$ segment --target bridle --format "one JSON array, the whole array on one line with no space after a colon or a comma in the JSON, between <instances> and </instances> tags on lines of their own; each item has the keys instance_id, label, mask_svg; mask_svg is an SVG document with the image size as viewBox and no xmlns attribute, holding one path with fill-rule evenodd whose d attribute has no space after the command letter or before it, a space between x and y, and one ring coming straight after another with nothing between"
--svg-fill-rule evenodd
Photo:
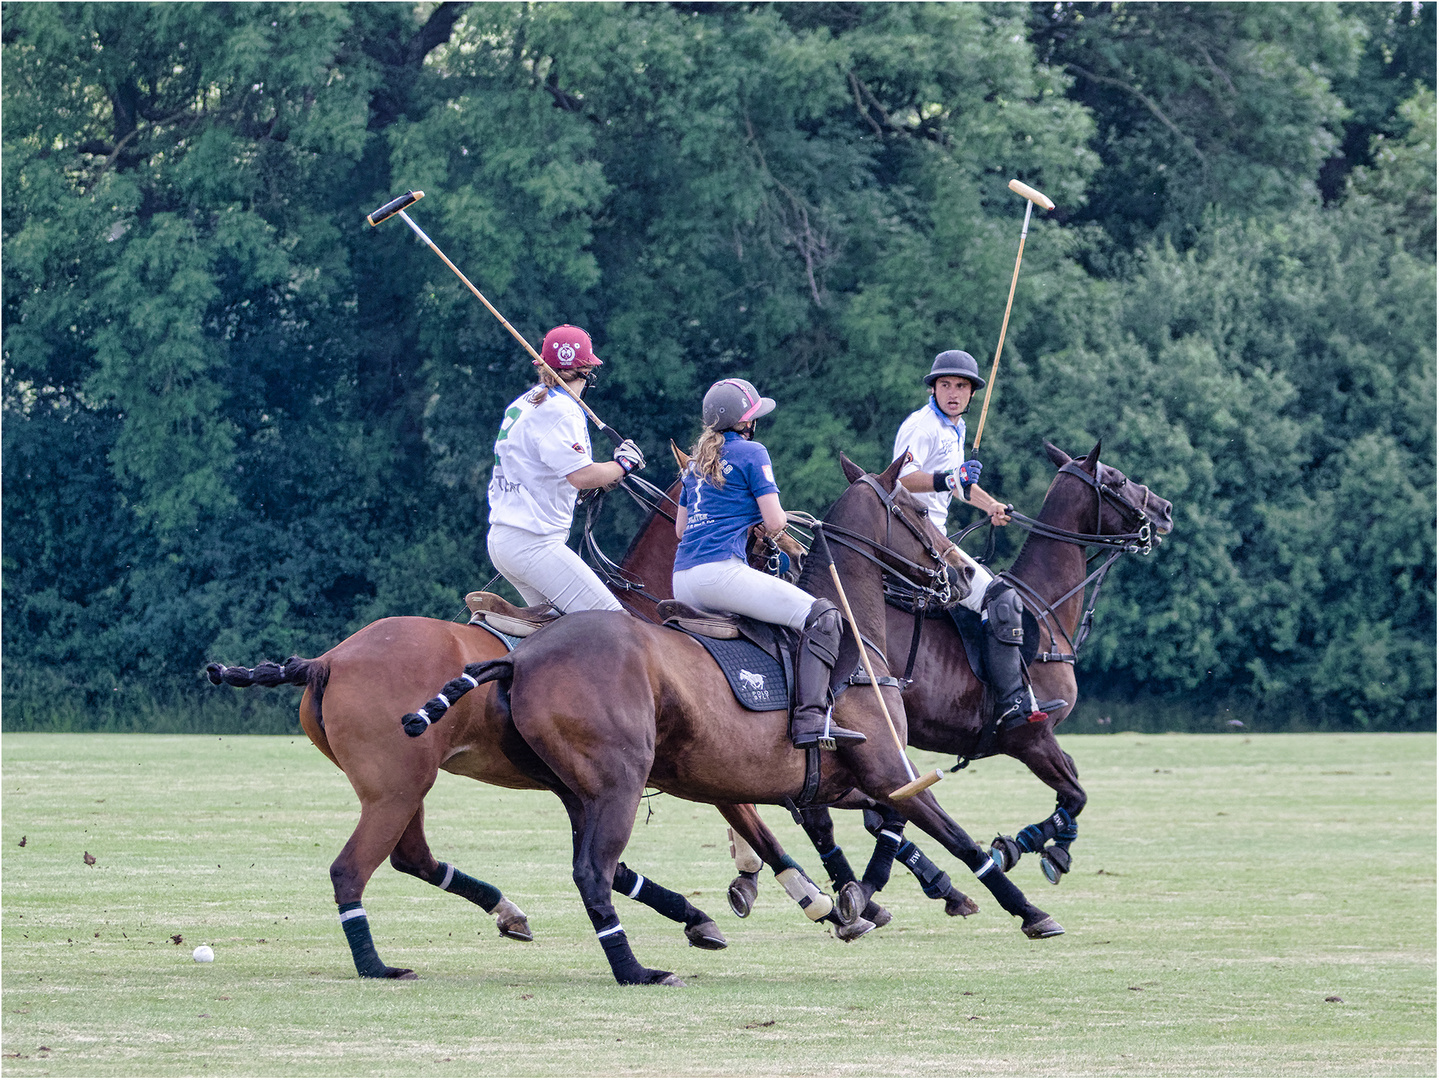
<instances>
[{"instance_id":1,"label":"bridle","mask_svg":"<svg viewBox=\"0 0 1439 1080\"><path fill-rule=\"evenodd\" d=\"M1011 584L1033 611L1049 635L1051 648L1036 655L1036 661L1074 663L1080 648L1091 632L1094 614L1105 577L1113 564L1123 554L1150 555L1155 542L1152 524L1146 514L1150 492L1146 487L1144 500L1137 507L1121 494L1129 479L1121 474L1117 483L1101 482L1098 477L1100 466L1097 462L1094 476L1072 461L1060 467L1059 474L1077 477L1095 492L1096 528L1101 523L1104 504L1108 505L1121 515L1122 527L1131 531L1113 534L1089 534L1063 529L1014 511L1010 512L1011 521L1033 535L1079 546L1109 549L1110 553L1098 569L1089 573L1079 584L1054 601L1046 601L1035 589L1008 571L1001 571L998 576ZM1077 594L1081 594L1090 589L1088 600L1073 639L1063 631L1056 609ZM1066 653L1053 648L1062 635L1069 648Z\"/></svg>"},{"instance_id":2,"label":"bridle","mask_svg":"<svg viewBox=\"0 0 1439 1080\"><path fill-rule=\"evenodd\" d=\"M607 493L602 489L592 489L598 493L586 500L586 511L582 537L582 543L591 565L609 588L617 592L633 593L656 605L661 600L647 592L645 582L632 575L603 552L594 536L594 527ZM677 505L663 490L641 477L630 475L622 479L619 485L641 508L674 524Z\"/></svg>"}]
</instances>

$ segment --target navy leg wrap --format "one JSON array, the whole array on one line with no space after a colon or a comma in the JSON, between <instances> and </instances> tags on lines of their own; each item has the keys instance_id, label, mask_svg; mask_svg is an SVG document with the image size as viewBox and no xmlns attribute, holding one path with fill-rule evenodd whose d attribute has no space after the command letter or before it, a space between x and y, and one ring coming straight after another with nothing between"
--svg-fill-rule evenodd
<instances>
[{"instance_id":1,"label":"navy leg wrap","mask_svg":"<svg viewBox=\"0 0 1439 1080\"><path fill-rule=\"evenodd\" d=\"M900 862L910 870L921 884L924 894L931 899L946 899L953 884L947 873L941 870L919 849L911 842L906 840L898 849L897 856Z\"/></svg>"},{"instance_id":2,"label":"navy leg wrap","mask_svg":"<svg viewBox=\"0 0 1439 1080\"><path fill-rule=\"evenodd\" d=\"M622 863L618 863L613 883L613 889L649 907L672 921L686 923L695 909L679 894L660 886L632 870Z\"/></svg>"},{"instance_id":3,"label":"navy leg wrap","mask_svg":"<svg viewBox=\"0 0 1439 1080\"><path fill-rule=\"evenodd\" d=\"M1053 839L1059 839L1067 843L1077 837L1077 826L1072 816L1060 806L1051 817L1041 822L1027 826L1019 832L1016 839L1021 848L1028 852L1037 852L1042 850L1046 842Z\"/></svg>"},{"instance_id":4,"label":"navy leg wrap","mask_svg":"<svg viewBox=\"0 0 1439 1080\"><path fill-rule=\"evenodd\" d=\"M841 848L837 844L831 851L820 855L821 860L833 884L837 888L855 879L854 872Z\"/></svg>"},{"instance_id":5,"label":"navy leg wrap","mask_svg":"<svg viewBox=\"0 0 1439 1080\"><path fill-rule=\"evenodd\" d=\"M481 907L487 912L491 912L503 897L502 891L486 882L473 878L445 863L441 862L434 874L424 879L431 884L453 894L460 896Z\"/></svg>"},{"instance_id":6,"label":"navy leg wrap","mask_svg":"<svg viewBox=\"0 0 1439 1080\"><path fill-rule=\"evenodd\" d=\"M1014 885L991 859L980 852L977 858L977 864L972 867L978 879L991 893L1004 910L1012 915L1023 916L1028 905L1023 893Z\"/></svg>"},{"instance_id":7,"label":"navy leg wrap","mask_svg":"<svg viewBox=\"0 0 1439 1080\"><path fill-rule=\"evenodd\" d=\"M612 927L598 931L600 943L610 964L615 980L621 984L642 984L648 982L646 969L640 965L627 941L627 936L617 921Z\"/></svg>"},{"instance_id":8,"label":"navy leg wrap","mask_svg":"<svg viewBox=\"0 0 1439 1080\"><path fill-rule=\"evenodd\" d=\"M865 884L873 886L873 892L881 891L888 883L894 859L901 843L901 837L884 830L878 834L876 847L865 872L863 879Z\"/></svg>"},{"instance_id":9,"label":"navy leg wrap","mask_svg":"<svg viewBox=\"0 0 1439 1080\"><path fill-rule=\"evenodd\" d=\"M378 956L371 934L366 913L359 901L339 906L341 924L351 949L357 972L361 978L385 978L388 969Z\"/></svg>"}]
</instances>

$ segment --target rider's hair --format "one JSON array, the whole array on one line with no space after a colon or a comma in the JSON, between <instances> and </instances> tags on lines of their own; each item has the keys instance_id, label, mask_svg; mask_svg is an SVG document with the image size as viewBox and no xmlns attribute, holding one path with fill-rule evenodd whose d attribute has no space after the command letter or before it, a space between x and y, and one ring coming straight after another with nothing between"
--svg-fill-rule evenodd
<instances>
[{"instance_id":1,"label":"rider's hair","mask_svg":"<svg viewBox=\"0 0 1439 1080\"><path fill-rule=\"evenodd\" d=\"M712 427L705 427L690 453L691 465L697 477L701 480L708 479L716 488L722 488L725 482L722 467L722 458L725 442L723 432Z\"/></svg>"}]
</instances>

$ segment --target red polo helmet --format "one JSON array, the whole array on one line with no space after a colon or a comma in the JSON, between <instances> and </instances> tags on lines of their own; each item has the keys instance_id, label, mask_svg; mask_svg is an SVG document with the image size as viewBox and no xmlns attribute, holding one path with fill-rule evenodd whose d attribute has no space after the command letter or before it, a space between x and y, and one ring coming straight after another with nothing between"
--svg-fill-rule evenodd
<instances>
[{"instance_id":1,"label":"red polo helmet","mask_svg":"<svg viewBox=\"0 0 1439 1080\"><path fill-rule=\"evenodd\" d=\"M583 329L569 324L562 324L549 331L544 338L541 355L546 365L557 371L569 371L581 368L602 366L602 361L594 355L590 337Z\"/></svg>"}]
</instances>

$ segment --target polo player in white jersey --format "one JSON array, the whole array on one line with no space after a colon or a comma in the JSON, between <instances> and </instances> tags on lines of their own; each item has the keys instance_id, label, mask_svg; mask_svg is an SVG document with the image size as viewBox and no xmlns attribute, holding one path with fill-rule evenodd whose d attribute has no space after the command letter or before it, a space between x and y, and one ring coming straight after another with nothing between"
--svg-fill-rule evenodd
<instances>
[{"instance_id":1,"label":"polo player in white jersey","mask_svg":"<svg viewBox=\"0 0 1439 1080\"><path fill-rule=\"evenodd\" d=\"M939 353L924 381L931 391L930 400L904 420L895 439L894 456L899 457L908 449L913 459L901 469L900 483L924 504L933 524L947 534L947 514L953 499L974 506L988 515L995 526L1009 524L1008 508L978 486L982 463L963 454L966 431L964 417L974 392L986 386L973 356L959 349ZM1048 712L1064 707L1065 701L1034 702L1024 686L1021 650L1023 643L1023 604L1014 589L961 551L965 563L974 570L972 588L960 605L979 614L986 631L983 635L984 662L997 697L993 722L1003 727L1025 720L1046 720Z\"/></svg>"},{"instance_id":2,"label":"polo player in white jersey","mask_svg":"<svg viewBox=\"0 0 1439 1080\"><path fill-rule=\"evenodd\" d=\"M566 545L579 491L612 486L635 468L644 468L645 458L634 442L627 439L614 451L611 462L594 462L585 415L576 401L592 383L602 361L594 354L588 333L567 323L549 331L540 354L573 397L540 383L508 405L494 445L495 462L488 490L489 515L488 552L492 563L530 605L549 604L562 613L591 609L622 610L619 603L585 562Z\"/></svg>"}]
</instances>

